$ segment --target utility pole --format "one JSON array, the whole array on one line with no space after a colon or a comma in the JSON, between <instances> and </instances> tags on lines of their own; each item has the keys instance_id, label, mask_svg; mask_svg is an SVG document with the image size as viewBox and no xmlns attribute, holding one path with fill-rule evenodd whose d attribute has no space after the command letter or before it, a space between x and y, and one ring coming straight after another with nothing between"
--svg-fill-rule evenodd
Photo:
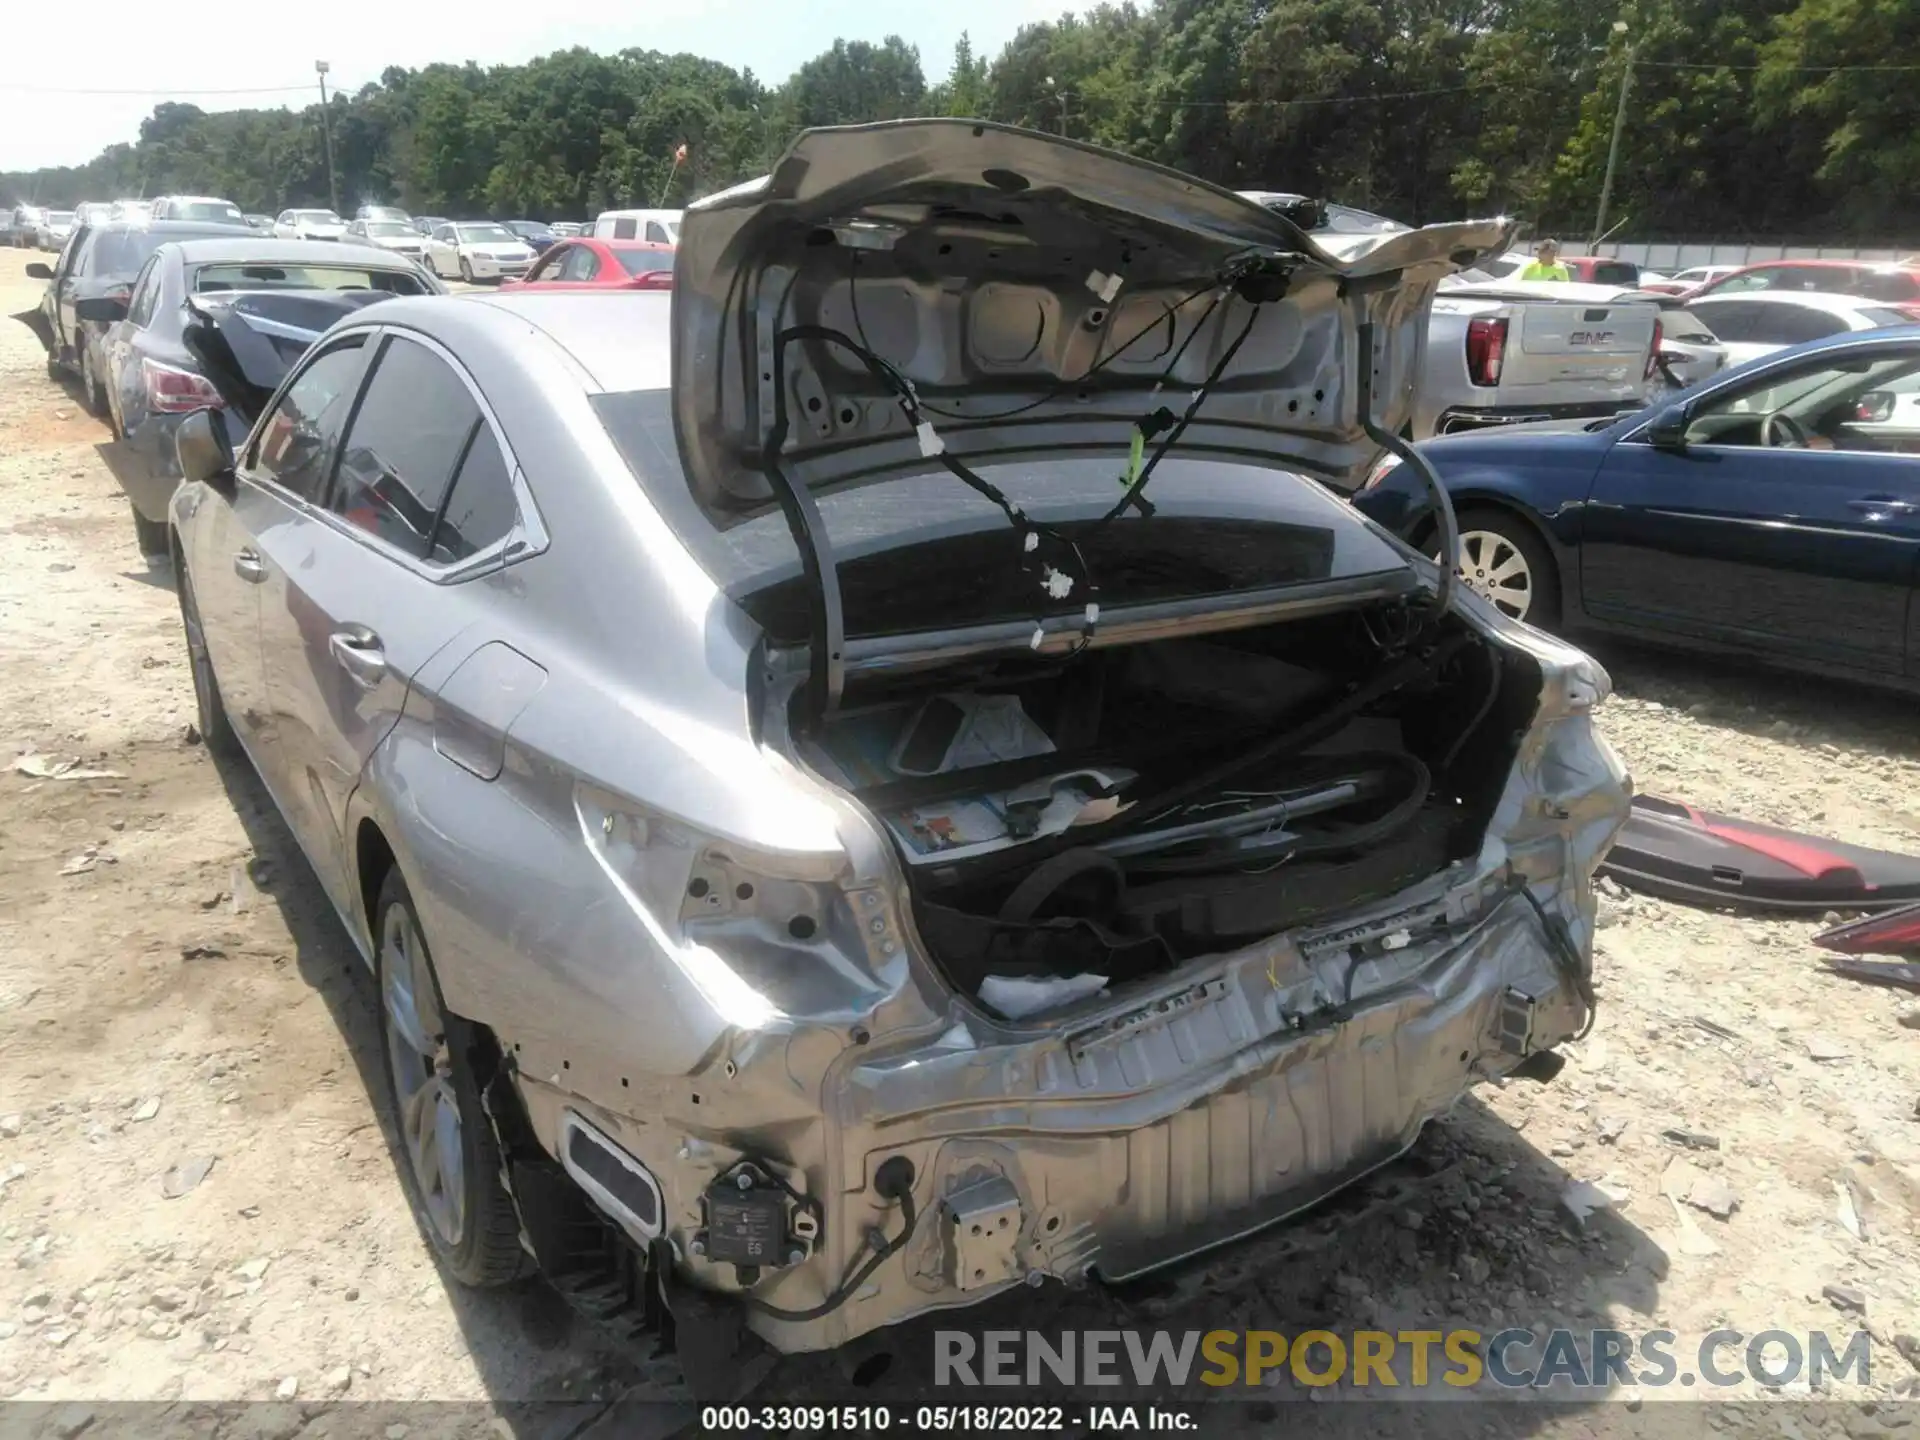
<instances>
[{"instance_id":1,"label":"utility pole","mask_svg":"<svg viewBox=\"0 0 1920 1440\"><path fill-rule=\"evenodd\" d=\"M1060 108L1059 134L1064 138L1068 135L1069 102L1070 90L1057 87L1054 78L1050 75L1045 78L1045 83L1050 87L1054 87L1054 94Z\"/></svg>"},{"instance_id":2,"label":"utility pole","mask_svg":"<svg viewBox=\"0 0 1920 1440\"><path fill-rule=\"evenodd\" d=\"M1599 205L1589 250L1596 248L1606 231L1606 225L1632 76L1637 41L1629 41L1626 46L1625 61ZM1629 28L1626 20L1620 19L1613 22L1612 28L1615 35L1625 35Z\"/></svg>"},{"instance_id":3,"label":"utility pole","mask_svg":"<svg viewBox=\"0 0 1920 1440\"><path fill-rule=\"evenodd\" d=\"M316 60L315 67L319 82L324 140L331 208L337 215L340 210L326 84L326 77L330 69L329 63L323 60Z\"/></svg>"}]
</instances>

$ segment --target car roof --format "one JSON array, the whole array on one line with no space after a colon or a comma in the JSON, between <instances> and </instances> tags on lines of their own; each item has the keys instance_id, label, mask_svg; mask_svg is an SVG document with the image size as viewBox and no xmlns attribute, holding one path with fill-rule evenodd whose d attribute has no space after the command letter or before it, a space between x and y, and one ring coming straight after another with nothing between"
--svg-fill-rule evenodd
<instances>
[{"instance_id":1,"label":"car roof","mask_svg":"<svg viewBox=\"0 0 1920 1440\"><path fill-rule=\"evenodd\" d=\"M583 236L578 238L584 241L590 240L594 243L611 251L654 252L673 252L677 247L665 242L649 241L637 239L615 239Z\"/></svg>"},{"instance_id":2,"label":"car roof","mask_svg":"<svg viewBox=\"0 0 1920 1440\"><path fill-rule=\"evenodd\" d=\"M199 237L234 238L234 227L200 220L164 220L125 220L109 221L89 228L96 232L139 233L178 237L183 240Z\"/></svg>"},{"instance_id":3,"label":"car roof","mask_svg":"<svg viewBox=\"0 0 1920 1440\"><path fill-rule=\"evenodd\" d=\"M236 236L231 238L194 239L177 245L182 261L189 264L256 263L336 264L342 262L358 266L411 270L410 262L393 258L391 253L371 246L347 245L335 242ZM197 233L212 234L210 227Z\"/></svg>"},{"instance_id":4,"label":"car roof","mask_svg":"<svg viewBox=\"0 0 1920 1440\"><path fill-rule=\"evenodd\" d=\"M1858 270L1863 269L1883 273L1898 272L1914 268L1914 262L1834 258L1779 259L1755 262L1731 268L1738 270L1747 270L1792 267L1805 267Z\"/></svg>"},{"instance_id":5,"label":"car roof","mask_svg":"<svg viewBox=\"0 0 1920 1440\"><path fill-rule=\"evenodd\" d=\"M378 308L379 321L416 328L449 343L457 354L474 336L503 354L524 351L529 325L585 372L587 391L612 393L669 389L671 385L671 292L594 291L508 291L432 297L399 297L382 302Z\"/></svg>"},{"instance_id":6,"label":"car roof","mask_svg":"<svg viewBox=\"0 0 1920 1440\"><path fill-rule=\"evenodd\" d=\"M1863 308L1885 309L1894 307L1894 302L1858 296L1814 291L1754 290L1702 296L1689 302L1690 306L1722 305L1731 303L1753 301L1776 305L1795 305L1841 314L1853 313Z\"/></svg>"}]
</instances>

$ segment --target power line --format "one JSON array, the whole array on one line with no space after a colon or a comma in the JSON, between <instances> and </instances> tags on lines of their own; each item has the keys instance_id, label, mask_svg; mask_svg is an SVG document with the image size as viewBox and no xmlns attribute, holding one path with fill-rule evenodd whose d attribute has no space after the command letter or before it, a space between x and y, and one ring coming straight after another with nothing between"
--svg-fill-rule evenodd
<instances>
[{"instance_id":1,"label":"power line","mask_svg":"<svg viewBox=\"0 0 1920 1440\"><path fill-rule=\"evenodd\" d=\"M174 97L244 95L311 92L313 85L309 83L288 86L197 89L114 89L47 87L6 84L0 84L0 93L46 95L157 97Z\"/></svg>"},{"instance_id":2,"label":"power line","mask_svg":"<svg viewBox=\"0 0 1920 1440\"><path fill-rule=\"evenodd\" d=\"M1811 66L1807 65L1780 66L1761 64L1737 64L1698 62L1672 62L1635 59L1636 67L1692 70L1779 71L1794 73L1853 73L1876 72L1920 72L1920 64L1850 65Z\"/></svg>"}]
</instances>

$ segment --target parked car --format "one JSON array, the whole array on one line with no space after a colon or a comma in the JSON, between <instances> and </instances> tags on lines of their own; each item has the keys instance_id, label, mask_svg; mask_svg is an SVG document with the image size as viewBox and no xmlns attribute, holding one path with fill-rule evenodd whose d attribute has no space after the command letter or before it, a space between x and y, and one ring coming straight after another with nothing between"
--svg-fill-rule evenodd
<instances>
[{"instance_id":1,"label":"parked car","mask_svg":"<svg viewBox=\"0 0 1920 1440\"><path fill-rule=\"evenodd\" d=\"M1421 447L1451 492L1462 534L1460 576L1511 615L1562 633L1612 633L1679 647L1745 654L1785 668L1920 691L1920 636L1909 623L1920 567L1920 432L1898 423L1920 376L1920 326L1851 333L1772 354L1613 424L1532 426L1481 436L1448 437ZM1386 461L1353 503L1387 527L1430 545L1423 490L1412 477Z\"/></svg>"},{"instance_id":2,"label":"parked car","mask_svg":"<svg viewBox=\"0 0 1920 1440\"><path fill-rule=\"evenodd\" d=\"M424 216L412 217L410 222L415 230L424 237L430 236L435 229L442 225L450 223L446 217Z\"/></svg>"},{"instance_id":3,"label":"parked car","mask_svg":"<svg viewBox=\"0 0 1920 1440\"><path fill-rule=\"evenodd\" d=\"M1721 293L1687 301L1687 309L1710 327L1726 349L1730 364L1737 364L1817 339L1857 331L1911 324L1920 316L1914 309L1878 303L1851 296L1769 290L1734 294Z\"/></svg>"},{"instance_id":4,"label":"parked car","mask_svg":"<svg viewBox=\"0 0 1920 1440\"><path fill-rule=\"evenodd\" d=\"M1612 257L1562 254L1559 261L1569 269L1571 281L1580 283L1617 286L1627 288L1639 288L1642 281L1642 270L1636 263Z\"/></svg>"},{"instance_id":5,"label":"parked car","mask_svg":"<svg viewBox=\"0 0 1920 1440\"><path fill-rule=\"evenodd\" d=\"M596 239L640 239L656 243L677 244L683 211L658 209L609 210L598 215L590 232Z\"/></svg>"},{"instance_id":6,"label":"parked car","mask_svg":"<svg viewBox=\"0 0 1920 1440\"><path fill-rule=\"evenodd\" d=\"M463 1282L506 1283L534 1262L600 1318L638 1326L668 1317L696 1397L728 1383L749 1330L784 1352L814 1350L1048 1279L1131 1279L1286 1217L1401 1152L1475 1081L1527 1067L1589 1019L1594 869L1628 810L1625 770L1591 723L1609 682L1586 656L1498 613L1384 537L1309 477L1362 473L1377 446L1355 426L1358 314L1384 376L1410 375L1431 277L1501 236L1498 222L1427 227L1347 264L1225 193L1124 156L968 119L804 133L768 178L690 210L677 265L683 293L396 299L333 327L231 454L206 413L183 422L173 522L186 644L208 747L251 756L374 974L403 1171L430 1245ZM1123 315L1175 314L1199 274L1235 276L1182 351L1115 361L1087 399L1078 336L1108 303L1085 284L1134 254ZM1102 527L1140 415L1172 390L1207 393L1153 490L1157 519ZM771 294L802 324L840 325L853 256L889 297L872 371L810 334L739 346ZM1003 319L982 317L998 284L980 212L1019 217L1029 290ZM942 469L928 432L965 401L964 463L1007 509ZM896 228L894 250L810 243L855 219ZM991 399L950 361L997 335ZM1051 854L1076 899L1009 884ZM1409 414L1410 385L1375 390L1388 430ZM1097 632L1082 569L1101 572ZM789 383L823 403L789 416ZM1020 421L990 418L1024 390Z\"/></svg>"},{"instance_id":7,"label":"parked car","mask_svg":"<svg viewBox=\"0 0 1920 1440\"><path fill-rule=\"evenodd\" d=\"M42 212L35 234L35 244L42 250L58 251L63 248L72 234L75 222L75 212L70 210L47 210Z\"/></svg>"},{"instance_id":8,"label":"parked car","mask_svg":"<svg viewBox=\"0 0 1920 1440\"><path fill-rule=\"evenodd\" d=\"M1761 262L1738 269L1687 292L1689 300L1758 292L1812 292L1850 295L1885 303L1920 306L1920 264L1815 259Z\"/></svg>"},{"instance_id":9,"label":"parked car","mask_svg":"<svg viewBox=\"0 0 1920 1440\"><path fill-rule=\"evenodd\" d=\"M585 233L588 227L579 223L571 222L556 222L550 227L556 238L572 238L577 237Z\"/></svg>"},{"instance_id":10,"label":"parked car","mask_svg":"<svg viewBox=\"0 0 1920 1440\"><path fill-rule=\"evenodd\" d=\"M252 237L201 239L161 245L145 263L127 299L108 296L79 302L80 318L108 325L100 345L113 429L120 442L114 468L132 508L137 538L144 554L166 554L168 502L180 475L173 441L181 416L222 399L184 343L184 332L197 321L204 321L211 296L233 305L244 295L297 296L248 313L272 340L303 312L314 291L355 296L355 308L389 297L444 293L444 288L409 262L365 247ZM298 325L296 356L337 315L323 306L321 324Z\"/></svg>"},{"instance_id":11,"label":"parked car","mask_svg":"<svg viewBox=\"0 0 1920 1440\"><path fill-rule=\"evenodd\" d=\"M346 234L346 224L336 212L325 209L289 209L281 212L275 219L273 233L276 238L301 240L338 241Z\"/></svg>"},{"instance_id":12,"label":"parked car","mask_svg":"<svg viewBox=\"0 0 1920 1440\"><path fill-rule=\"evenodd\" d=\"M1621 300L1634 300L1653 305L1657 309L1660 327L1655 372L1647 390L1649 400L1710 378L1732 363L1727 348L1704 317L1695 313L1681 297L1647 288L1644 279L1638 289L1620 291Z\"/></svg>"},{"instance_id":13,"label":"parked car","mask_svg":"<svg viewBox=\"0 0 1920 1440\"><path fill-rule=\"evenodd\" d=\"M1656 370L1659 327L1653 302L1623 298L1620 288L1495 279L1488 266L1503 267L1514 251L1476 258L1473 268L1446 278L1431 309L1418 401L1405 434L1419 440L1438 433L1538 419L1610 415L1643 403ZM1388 217L1287 192L1241 191L1241 197L1294 221L1332 252L1352 261L1411 228Z\"/></svg>"},{"instance_id":14,"label":"parked car","mask_svg":"<svg viewBox=\"0 0 1920 1440\"><path fill-rule=\"evenodd\" d=\"M525 275L535 261L534 251L521 238L494 222L464 222L442 224L427 238L426 264L437 275L448 277L456 274L469 284L481 279L517 278Z\"/></svg>"},{"instance_id":15,"label":"parked car","mask_svg":"<svg viewBox=\"0 0 1920 1440\"><path fill-rule=\"evenodd\" d=\"M522 220L501 221L506 229L526 243L537 255L543 255L559 238L551 228L542 222Z\"/></svg>"},{"instance_id":16,"label":"parked car","mask_svg":"<svg viewBox=\"0 0 1920 1440\"><path fill-rule=\"evenodd\" d=\"M424 262L426 240L408 223L399 221L355 219L346 226L345 235L346 240L374 246L419 262Z\"/></svg>"},{"instance_id":17,"label":"parked car","mask_svg":"<svg viewBox=\"0 0 1920 1440\"><path fill-rule=\"evenodd\" d=\"M247 223L243 214L231 201L217 197L188 195L173 195L159 198L152 202L150 209L150 219L222 224L238 228L244 228Z\"/></svg>"},{"instance_id":18,"label":"parked car","mask_svg":"<svg viewBox=\"0 0 1920 1440\"><path fill-rule=\"evenodd\" d=\"M362 204L356 209L354 217L355 221L372 222L394 222L411 225L412 217L401 207L373 204Z\"/></svg>"},{"instance_id":19,"label":"parked car","mask_svg":"<svg viewBox=\"0 0 1920 1440\"><path fill-rule=\"evenodd\" d=\"M273 232L275 222L274 217L261 213L250 213L245 213L244 218L249 229L256 233L269 234Z\"/></svg>"},{"instance_id":20,"label":"parked car","mask_svg":"<svg viewBox=\"0 0 1920 1440\"><path fill-rule=\"evenodd\" d=\"M1668 277L1650 278L1647 272L1642 272L1639 288L1659 291L1666 294L1679 295L1706 285L1742 267L1732 265L1706 265L1686 268Z\"/></svg>"},{"instance_id":21,"label":"parked car","mask_svg":"<svg viewBox=\"0 0 1920 1440\"><path fill-rule=\"evenodd\" d=\"M509 287L540 290L641 289L672 289L675 246L638 241L609 241L587 238L559 242L543 254L523 280L503 282Z\"/></svg>"},{"instance_id":22,"label":"parked car","mask_svg":"<svg viewBox=\"0 0 1920 1440\"><path fill-rule=\"evenodd\" d=\"M106 327L102 322L84 319L77 311L81 303L102 297L124 301L131 293L133 282L154 251L165 242L208 236L232 236L231 228L192 222L116 222L78 229L52 266L38 261L27 265L26 276L48 282L38 307L16 317L31 327L47 351L47 374L56 379L67 372L79 377L84 405L95 415L107 415L106 371L99 345Z\"/></svg>"},{"instance_id":23,"label":"parked car","mask_svg":"<svg viewBox=\"0 0 1920 1440\"><path fill-rule=\"evenodd\" d=\"M153 203L142 200L131 200L121 199L110 203L109 222L144 222L153 219Z\"/></svg>"},{"instance_id":24,"label":"parked car","mask_svg":"<svg viewBox=\"0 0 1920 1440\"><path fill-rule=\"evenodd\" d=\"M33 248L37 246L38 233L45 214L44 209L29 205L15 206L11 214L11 221L9 229L10 243L17 248Z\"/></svg>"},{"instance_id":25,"label":"parked car","mask_svg":"<svg viewBox=\"0 0 1920 1440\"><path fill-rule=\"evenodd\" d=\"M83 202L75 207L75 227L108 223L111 218L112 206L110 202Z\"/></svg>"}]
</instances>

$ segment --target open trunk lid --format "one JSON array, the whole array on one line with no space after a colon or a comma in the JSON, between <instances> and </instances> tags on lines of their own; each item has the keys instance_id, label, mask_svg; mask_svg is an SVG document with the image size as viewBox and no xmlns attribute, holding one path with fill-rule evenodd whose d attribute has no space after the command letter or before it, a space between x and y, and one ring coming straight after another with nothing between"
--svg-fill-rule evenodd
<instances>
[{"instance_id":1,"label":"open trunk lid","mask_svg":"<svg viewBox=\"0 0 1920 1440\"><path fill-rule=\"evenodd\" d=\"M189 317L183 329L183 342L223 399L249 427L291 369L321 335L337 321L389 296L384 291L279 290L209 297L197 295L187 302Z\"/></svg>"},{"instance_id":2,"label":"open trunk lid","mask_svg":"<svg viewBox=\"0 0 1920 1440\"><path fill-rule=\"evenodd\" d=\"M1065 139L969 120L917 120L804 132L768 175L688 208L675 265L675 425L690 489L716 524L761 513L776 503L774 467L808 491L936 468L941 458L1102 451L1128 456L1137 424L1164 407L1177 417L1200 389L1207 397L1179 439L1182 454L1227 457L1338 479L1358 475L1379 450L1357 415L1360 326L1372 326L1377 420L1395 430L1409 414L1427 306L1440 279L1508 240L1504 219L1439 225L1392 235L1345 261L1282 215L1186 174Z\"/></svg>"}]
</instances>

